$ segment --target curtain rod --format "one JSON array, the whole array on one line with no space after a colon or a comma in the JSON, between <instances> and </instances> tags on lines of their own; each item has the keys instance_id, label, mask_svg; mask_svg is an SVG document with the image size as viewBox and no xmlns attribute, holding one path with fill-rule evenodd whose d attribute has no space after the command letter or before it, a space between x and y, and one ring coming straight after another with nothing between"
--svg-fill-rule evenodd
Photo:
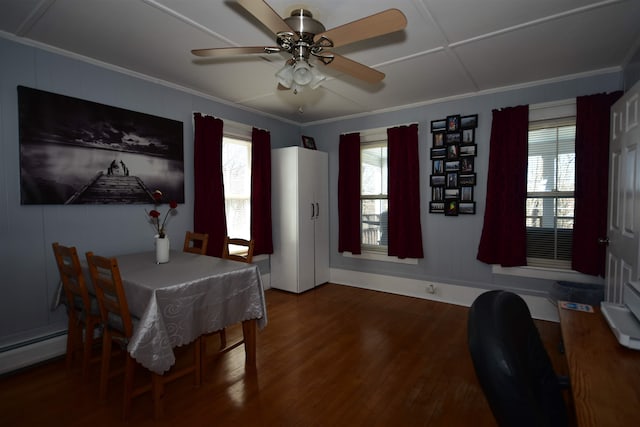
<instances>
[{"instance_id":1,"label":"curtain rod","mask_svg":"<svg viewBox=\"0 0 640 427\"><path fill-rule=\"evenodd\" d=\"M270 133L270 130L265 128L260 128L256 126L234 121L229 119L227 119L213 115L200 112L193 112L203 116L212 117L223 121L225 125L229 125L232 129L231 130L233 133L233 130L238 130L244 132L251 132L253 127L259 130L265 131Z\"/></svg>"},{"instance_id":2,"label":"curtain rod","mask_svg":"<svg viewBox=\"0 0 640 427\"><path fill-rule=\"evenodd\" d=\"M361 130L349 131L341 133L340 135L344 135L354 133L361 133L365 132L370 133L382 132L385 131L390 128L394 127L409 126L414 124L419 125L419 122L411 122L409 123L399 124L393 125L386 127L382 127L369 129Z\"/></svg>"}]
</instances>

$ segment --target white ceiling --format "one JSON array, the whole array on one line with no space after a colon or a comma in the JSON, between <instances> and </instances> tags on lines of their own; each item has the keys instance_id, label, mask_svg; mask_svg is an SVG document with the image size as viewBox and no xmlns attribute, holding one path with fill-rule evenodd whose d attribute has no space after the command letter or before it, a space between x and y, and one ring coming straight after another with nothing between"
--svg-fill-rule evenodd
<instances>
[{"instance_id":1,"label":"white ceiling","mask_svg":"<svg viewBox=\"0 0 640 427\"><path fill-rule=\"evenodd\" d=\"M0 0L0 35L30 43L43 44L172 83L246 109L255 110L301 124L345 116L355 115L521 85L532 82L618 70L627 62L640 41L640 0L307 0L305 4L292 0L268 0L269 5L284 18L296 7L305 7L329 29L389 8L396 8L406 14L407 30L334 49L337 53L384 72L386 77L381 84L373 86L327 70L328 80L317 90L298 93L277 90L274 74L284 63L285 57L279 54L219 59L196 58L189 51L196 48L275 45L275 36L234 1L198 0Z\"/></svg>"}]
</instances>

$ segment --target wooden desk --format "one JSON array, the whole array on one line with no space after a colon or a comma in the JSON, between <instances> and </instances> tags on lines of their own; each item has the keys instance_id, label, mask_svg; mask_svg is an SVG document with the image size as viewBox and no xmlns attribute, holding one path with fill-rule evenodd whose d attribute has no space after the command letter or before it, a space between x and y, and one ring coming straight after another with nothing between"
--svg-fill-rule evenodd
<instances>
[{"instance_id":1,"label":"wooden desk","mask_svg":"<svg viewBox=\"0 0 640 427\"><path fill-rule=\"evenodd\" d=\"M640 425L640 351L629 349L619 344L598 307L595 313L580 312L558 308L562 334L568 366L578 426L582 427L587 426L609 427L618 426L633 426Z\"/></svg>"}]
</instances>

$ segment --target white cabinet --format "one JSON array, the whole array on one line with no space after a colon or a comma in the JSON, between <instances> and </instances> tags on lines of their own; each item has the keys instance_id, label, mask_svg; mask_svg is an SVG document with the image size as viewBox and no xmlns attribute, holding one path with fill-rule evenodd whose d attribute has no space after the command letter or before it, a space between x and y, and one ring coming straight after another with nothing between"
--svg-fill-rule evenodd
<instances>
[{"instance_id":1,"label":"white cabinet","mask_svg":"<svg viewBox=\"0 0 640 427\"><path fill-rule=\"evenodd\" d=\"M272 150L272 209L274 253L271 257L270 277L273 288L299 293L329 281L328 157L327 153L298 147L288 147Z\"/></svg>"}]
</instances>

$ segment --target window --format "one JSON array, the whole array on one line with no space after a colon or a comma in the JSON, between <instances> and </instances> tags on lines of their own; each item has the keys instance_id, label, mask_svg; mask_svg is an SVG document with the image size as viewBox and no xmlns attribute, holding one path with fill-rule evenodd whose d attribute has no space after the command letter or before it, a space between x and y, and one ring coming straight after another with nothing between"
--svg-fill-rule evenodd
<instances>
[{"instance_id":1,"label":"window","mask_svg":"<svg viewBox=\"0 0 640 427\"><path fill-rule=\"evenodd\" d=\"M223 165L223 174L227 228L227 232L229 236L250 239L250 213L251 181L251 142L233 137L224 136L223 139L222 159Z\"/></svg>"},{"instance_id":2,"label":"window","mask_svg":"<svg viewBox=\"0 0 640 427\"><path fill-rule=\"evenodd\" d=\"M388 182L387 155L387 142L385 137L384 141L361 142L361 236L362 250L367 251L382 252L386 253L387 245Z\"/></svg>"},{"instance_id":3,"label":"window","mask_svg":"<svg viewBox=\"0 0 640 427\"><path fill-rule=\"evenodd\" d=\"M527 196L526 205L527 251L527 263L531 266L571 269L572 237L575 201L574 193L575 187L575 100L560 107L556 105L552 108L532 108L529 125L528 142ZM540 120L531 120L537 116Z\"/></svg>"}]
</instances>

